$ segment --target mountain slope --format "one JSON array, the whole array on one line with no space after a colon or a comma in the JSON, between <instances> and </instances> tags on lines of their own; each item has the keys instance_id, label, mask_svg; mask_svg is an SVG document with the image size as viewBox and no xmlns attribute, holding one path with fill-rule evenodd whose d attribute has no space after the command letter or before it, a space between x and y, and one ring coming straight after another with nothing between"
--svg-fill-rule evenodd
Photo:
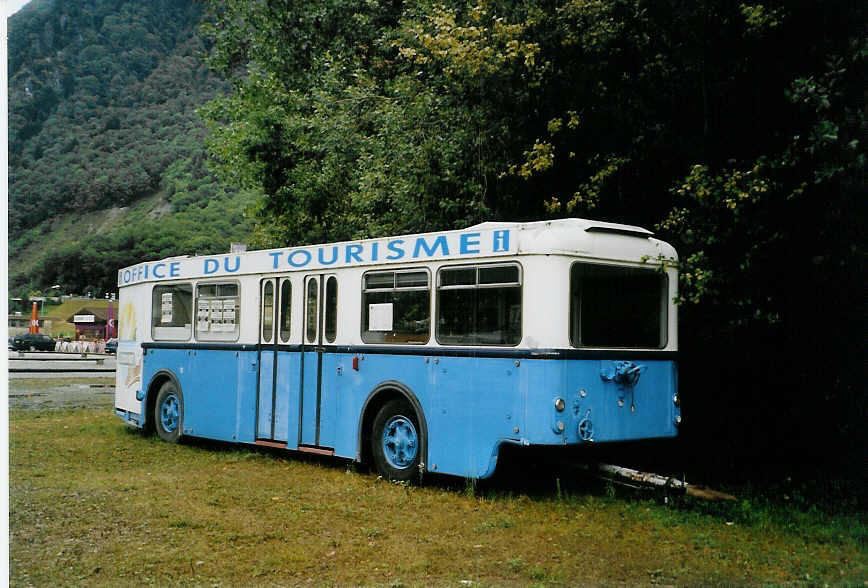
<instances>
[{"instance_id":1,"label":"mountain slope","mask_svg":"<svg viewBox=\"0 0 868 588\"><path fill-rule=\"evenodd\" d=\"M110 289L116 268L102 262L132 264L144 257L224 250L231 240L245 240L252 226L240 212L252 202L252 196L224 189L205 168L204 127L195 109L226 88L226 84L207 70L198 57L207 50L197 30L202 9L191 1L34 0L9 20L9 177L10 290L39 288L64 280L67 290ZM96 232L80 221L83 215L114 210ZM144 198L154 209L134 221L126 216ZM170 231L171 246L157 245L151 236ZM130 241L152 245L113 249ZM56 243L47 259L45 244ZM83 252L90 252L91 262L82 259ZM55 276L62 268L67 275Z\"/></svg>"}]
</instances>

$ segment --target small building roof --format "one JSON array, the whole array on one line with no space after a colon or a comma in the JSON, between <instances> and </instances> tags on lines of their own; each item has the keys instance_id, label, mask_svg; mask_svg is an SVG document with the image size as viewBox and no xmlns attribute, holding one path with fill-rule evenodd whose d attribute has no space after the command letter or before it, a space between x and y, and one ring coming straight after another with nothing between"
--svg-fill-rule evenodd
<instances>
[{"instance_id":1,"label":"small building roof","mask_svg":"<svg viewBox=\"0 0 868 588\"><path fill-rule=\"evenodd\" d=\"M107 308L101 308L89 306L85 307L82 307L67 318L65 322L74 323L75 316L80 315L92 315L101 322L105 322L107 320L108 310Z\"/></svg>"}]
</instances>

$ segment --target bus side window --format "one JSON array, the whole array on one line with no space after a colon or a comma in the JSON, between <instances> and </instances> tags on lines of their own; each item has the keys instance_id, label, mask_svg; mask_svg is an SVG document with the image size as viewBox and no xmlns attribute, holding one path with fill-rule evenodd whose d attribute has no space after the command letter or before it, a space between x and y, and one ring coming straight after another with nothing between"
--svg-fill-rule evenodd
<instances>
[{"instance_id":1,"label":"bus side window","mask_svg":"<svg viewBox=\"0 0 868 588\"><path fill-rule=\"evenodd\" d=\"M270 343L273 337L274 295L274 285L273 280L268 280L263 283L262 308L262 341L265 343Z\"/></svg>"},{"instance_id":2,"label":"bus side window","mask_svg":"<svg viewBox=\"0 0 868 588\"><path fill-rule=\"evenodd\" d=\"M237 283L222 283L218 284L201 284L197 286L196 305L196 339L206 341L218 340L225 341L234 341L238 339L239 333L240 306L239 287Z\"/></svg>"},{"instance_id":3,"label":"bus side window","mask_svg":"<svg viewBox=\"0 0 868 588\"><path fill-rule=\"evenodd\" d=\"M280 304L279 327L279 331L281 342L287 343L290 337L291 305L291 284L289 279L284 279L281 284L280 293Z\"/></svg>"},{"instance_id":4,"label":"bus side window","mask_svg":"<svg viewBox=\"0 0 868 588\"><path fill-rule=\"evenodd\" d=\"M306 304L307 308L306 319L306 339L308 343L316 343L318 327L317 323L318 315L318 279L312 277L308 279L307 288L307 299Z\"/></svg>"},{"instance_id":5,"label":"bus side window","mask_svg":"<svg viewBox=\"0 0 868 588\"><path fill-rule=\"evenodd\" d=\"M151 322L152 336L153 340L184 341L189 339L192 333L192 285L188 283L181 284L158 285L153 288Z\"/></svg>"},{"instance_id":6,"label":"bus side window","mask_svg":"<svg viewBox=\"0 0 868 588\"><path fill-rule=\"evenodd\" d=\"M331 276L327 278L325 288L325 318L324 335L328 343L332 343L336 340L337 322L337 280L335 276Z\"/></svg>"},{"instance_id":7,"label":"bus side window","mask_svg":"<svg viewBox=\"0 0 868 588\"><path fill-rule=\"evenodd\" d=\"M362 315L362 339L365 343L426 344L430 337L430 300L429 273L424 270L403 271L369 272L363 278Z\"/></svg>"},{"instance_id":8,"label":"bus side window","mask_svg":"<svg viewBox=\"0 0 868 588\"><path fill-rule=\"evenodd\" d=\"M485 345L517 345L521 339L521 273L518 264L444 268L438 273L437 340L442 344Z\"/></svg>"}]
</instances>

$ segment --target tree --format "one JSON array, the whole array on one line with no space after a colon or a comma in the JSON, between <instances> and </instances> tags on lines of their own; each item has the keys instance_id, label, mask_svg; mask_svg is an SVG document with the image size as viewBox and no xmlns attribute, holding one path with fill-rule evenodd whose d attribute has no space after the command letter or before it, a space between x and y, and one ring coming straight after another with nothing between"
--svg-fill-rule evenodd
<instances>
[{"instance_id":1,"label":"tree","mask_svg":"<svg viewBox=\"0 0 868 588\"><path fill-rule=\"evenodd\" d=\"M213 42L210 64L232 80L233 91L202 109L211 131L209 147L221 179L261 193L258 215L260 245L281 245L455 227L486 219L520 219L569 214L657 227L682 253L683 380L697 424L689 436L715 430L721 444L750 451L755 441L792 450L798 429L812 411L828 413L820 434L827 440L856 430L843 407L864 409L864 393L853 368L864 355L864 309L858 296L865 274L864 136L865 8L849 2L768 4L713 1L571 0L560 2L380 2L212 2L208 30ZM720 400L737 392L748 399L750 418L720 419ZM805 337L822 338L821 364L808 362ZM806 307L826 310L806 318Z\"/></svg>"}]
</instances>

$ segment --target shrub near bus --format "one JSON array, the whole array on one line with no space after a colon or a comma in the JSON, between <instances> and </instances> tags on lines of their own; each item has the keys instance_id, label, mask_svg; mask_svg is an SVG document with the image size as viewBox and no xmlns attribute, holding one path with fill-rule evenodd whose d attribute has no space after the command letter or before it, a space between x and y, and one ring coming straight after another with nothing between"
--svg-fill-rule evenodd
<instances>
[{"instance_id":1,"label":"shrub near bus","mask_svg":"<svg viewBox=\"0 0 868 588\"><path fill-rule=\"evenodd\" d=\"M167 442L194 436L338 456L372 463L383 477L408 481L426 470L480 479L493 473L502 444L562 446L676 436L680 417L677 392L676 252L640 227L576 219L535 223L485 223L464 230L218 256L187 257L144 263L118 271L121 303L115 412L130 425L154 430Z\"/></svg>"}]
</instances>

